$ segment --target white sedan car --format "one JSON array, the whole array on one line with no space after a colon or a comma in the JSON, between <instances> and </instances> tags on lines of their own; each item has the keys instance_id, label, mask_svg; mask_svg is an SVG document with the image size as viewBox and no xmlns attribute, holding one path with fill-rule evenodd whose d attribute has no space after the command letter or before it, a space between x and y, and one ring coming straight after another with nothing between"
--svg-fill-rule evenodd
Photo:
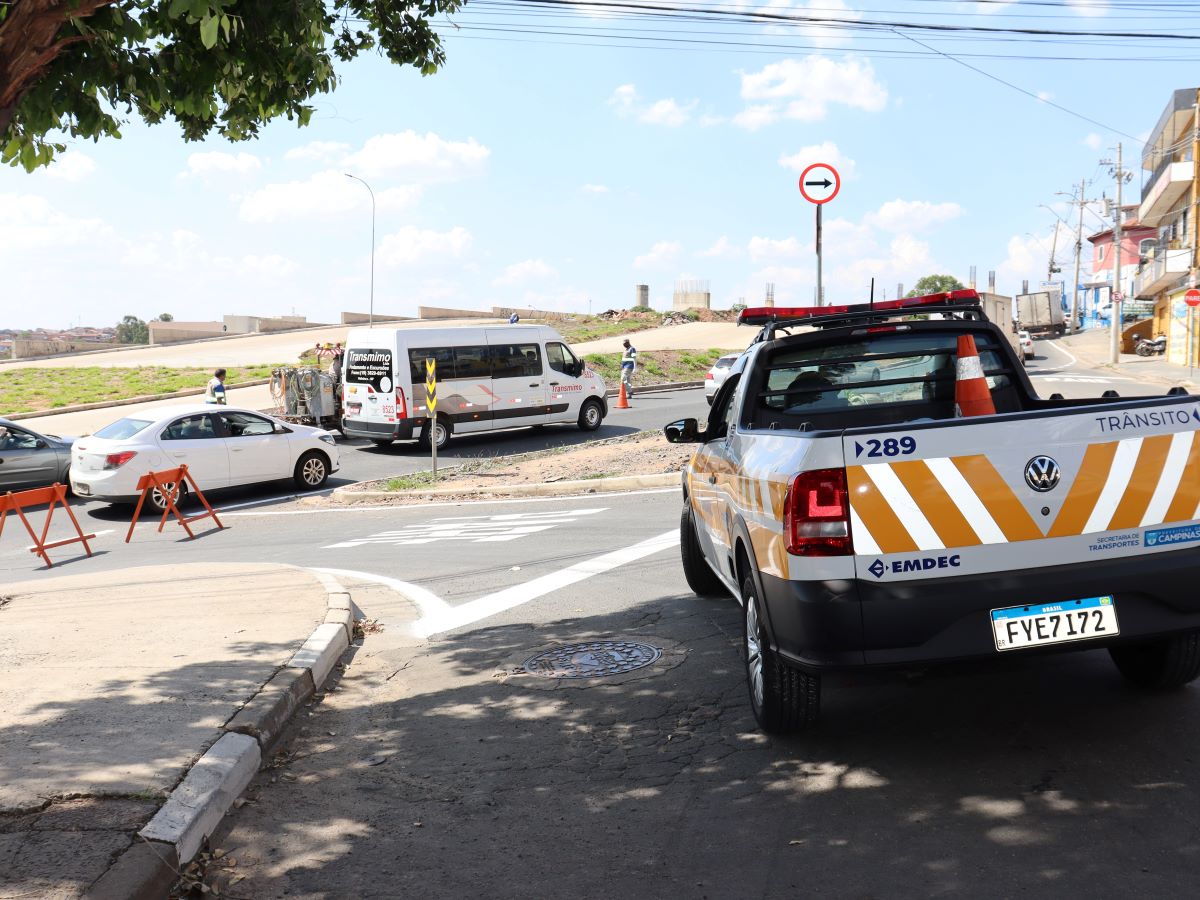
<instances>
[{"instance_id":1,"label":"white sedan car","mask_svg":"<svg viewBox=\"0 0 1200 900\"><path fill-rule=\"evenodd\" d=\"M1034 358L1034 343L1028 331L1020 330L1017 334L1022 353L1023 359L1028 360Z\"/></svg>"},{"instance_id":2,"label":"white sedan car","mask_svg":"<svg viewBox=\"0 0 1200 900\"><path fill-rule=\"evenodd\" d=\"M706 401L711 405L717 391L726 379L733 364L742 353L731 353L718 358L705 376L704 389Z\"/></svg>"},{"instance_id":3,"label":"white sedan car","mask_svg":"<svg viewBox=\"0 0 1200 900\"><path fill-rule=\"evenodd\" d=\"M117 421L87 437L76 439L72 451L70 478L75 495L117 503L133 503L138 499L137 483L144 474L185 465L201 491L205 491L292 478L300 489L319 489L339 466L339 451L330 432L303 425L287 424L252 410L223 406L190 404L145 411ZM165 506L165 499L156 489L147 500L161 511Z\"/></svg>"}]
</instances>

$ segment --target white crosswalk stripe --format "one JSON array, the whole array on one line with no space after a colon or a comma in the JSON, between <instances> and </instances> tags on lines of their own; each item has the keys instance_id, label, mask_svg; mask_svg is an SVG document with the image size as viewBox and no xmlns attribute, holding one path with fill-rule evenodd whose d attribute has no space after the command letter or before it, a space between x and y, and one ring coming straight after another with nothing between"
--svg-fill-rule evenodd
<instances>
[{"instance_id":1,"label":"white crosswalk stripe","mask_svg":"<svg viewBox=\"0 0 1200 900\"><path fill-rule=\"evenodd\" d=\"M564 512L524 513L484 516L444 517L407 526L401 529L377 532L371 535L325 546L323 549L337 549L376 544L404 546L428 544L440 541L483 542L499 542L515 540L562 525L573 523L580 517L604 512L606 508L572 510Z\"/></svg>"}]
</instances>

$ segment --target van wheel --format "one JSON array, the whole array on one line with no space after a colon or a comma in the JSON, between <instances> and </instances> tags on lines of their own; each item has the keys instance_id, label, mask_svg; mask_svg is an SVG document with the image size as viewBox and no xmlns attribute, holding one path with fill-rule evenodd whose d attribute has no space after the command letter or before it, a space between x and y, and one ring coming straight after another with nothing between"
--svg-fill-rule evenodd
<instances>
[{"instance_id":1,"label":"van wheel","mask_svg":"<svg viewBox=\"0 0 1200 900\"><path fill-rule=\"evenodd\" d=\"M602 423L603 419L603 411L601 405L598 400L593 398L586 400L580 411L578 422L578 427L584 431L594 431L598 429Z\"/></svg>"},{"instance_id":2,"label":"van wheel","mask_svg":"<svg viewBox=\"0 0 1200 900\"><path fill-rule=\"evenodd\" d=\"M377 447L382 448L387 447L393 444L393 439L371 439L371 442Z\"/></svg>"},{"instance_id":3,"label":"van wheel","mask_svg":"<svg viewBox=\"0 0 1200 900\"><path fill-rule=\"evenodd\" d=\"M1121 674L1130 683L1140 688L1155 690L1168 690L1181 687L1200 677L1200 633L1188 633L1160 640L1130 645L1110 647L1109 653Z\"/></svg>"},{"instance_id":4,"label":"van wheel","mask_svg":"<svg viewBox=\"0 0 1200 900\"><path fill-rule=\"evenodd\" d=\"M329 474L329 466L328 459L318 451L308 451L298 460L294 472L294 480L297 487L301 489L314 490L324 486Z\"/></svg>"},{"instance_id":5,"label":"van wheel","mask_svg":"<svg viewBox=\"0 0 1200 900\"><path fill-rule=\"evenodd\" d=\"M769 637L761 617L761 604L751 575L742 584L745 664L752 711L760 727L768 733L795 734L813 728L819 716L820 700L820 678L787 666L770 647Z\"/></svg>"},{"instance_id":6,"label":"van wheel","mask_svg":"<svg viewBox=\"0 0 1200 900\"><path fill-rule=\"evenodd\" d=\"M725 588L705 559L696 535L693 511L689 503L684 506L680 522L680 539L682 563L686 582L697 596L716 596L725 593Z\"/></svg>"},{"instance_id":7,"label":"van wheel","mask_svg":"<svg viewBox=\"0 0 1200 900\"><path fill-rule=\"evenodd\" d=\"M147 499L150 506L158 513L164 513L167 509L167 496L175 487L175 482L168 482L164 484L165 490L161 490L157 487L151 490ZM181 507L188 493L188 486L186 482L181 482L178 487L178 492L175 498L175 507Z\"/></svg>"},{"instance_id":8,"label":"van wheel","mask_svg":"<svg viewBox=\"0 0 1200 900\"><path fill-rule=\"evenodd\" d=\"M450 425L443 417L438 416L433 426L434 438L437 448L440 452L450 443L452 431ZM430 426L427 422L418 440L419 446L425 449L429 449L431 445Z\"/></svg>"}]
</instances>

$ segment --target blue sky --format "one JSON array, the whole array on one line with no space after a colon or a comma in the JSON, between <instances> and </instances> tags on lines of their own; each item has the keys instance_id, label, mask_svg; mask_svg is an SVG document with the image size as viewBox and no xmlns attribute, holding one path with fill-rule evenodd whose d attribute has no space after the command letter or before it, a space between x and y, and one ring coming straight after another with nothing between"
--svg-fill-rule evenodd
<instances>
[{"instance_id":1,"label":"blue sky","mask_svg":"<svg viewBox=\"0 0 1200 900\"><path fill-rule=\"evenodd\" d=\"M715 307L758 302L771 281L779 304L812 302L815 287L814 208L797 191L798 172L812 161L834 164L844 176L840 194L824 208L824 282L828 302L865 300L873 276L878 298L935 271L966 279L973 264L982 288L991 269L1003 294L1044 277L1057 215L1075 222L1068 194L1085 178L1090 199L1115 190L1104 159L1123 141L1131 200L1141 194L1140 147L1174 90L1200 83L1195 50L1176 42L991 39L913 34L919 41L1042 98L1028 96L890 31L633 19L593 8L541 18L531 9L468 2L457 32L445 27L448 66L428 79L370 56L340 69L340 89L318 99L310 127L275 122L254 142L185 144L173 123L151 129L131 121L121 140L75 143L48 172L0 169L0 327L111 325L127 314L207 321L228 314L297 314L334 323L340 311L368 309L372 212L367 190L344 172L369 182L377 200L374 307L381 314L413 314L420 303L481 309L511 304L585 312L632 305L636 283L648 283L653 307L667 309L676 280L707 279ZM763 9L847 20L1200 34L1200 11L1139 12L1129 3L978 3L814 0L778 0ZM555 36L479 30L492 27L543 30L550 25L574 32ZM1058 260L1070 272L1072 236L1058 237ZM652 26L663 37L702 42L668 45L644 39ZM1085 215L1085 232L1101 229L1098 204ZM1023 58L1049 55L1118 57L1093 61Z\"/></svg>"}]
</instances>

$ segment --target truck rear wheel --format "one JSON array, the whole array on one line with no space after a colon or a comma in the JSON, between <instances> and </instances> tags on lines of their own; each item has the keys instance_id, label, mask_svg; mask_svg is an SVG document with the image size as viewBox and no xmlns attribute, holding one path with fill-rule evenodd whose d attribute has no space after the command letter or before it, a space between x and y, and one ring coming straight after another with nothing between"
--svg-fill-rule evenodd
<instances>
[{"instance_id":1,"label":"truck rear wheel","mask_svg":"<svg viewBox=\"0 0 1200 900\"><path fill-rule=\"evenodd\" d=\"M684 506L680 522L680 539L682 563L686 582L697 596L716 596L725 593L725 587L704 558L696 533L693 514L690 503Z\"/></svg>"},{"instance_id":2,"label":"truck rear wheel","mask_svg":"<svg viewBox=\"0 0 1200 900\"><path fill-rule=\"evenodd\" d=\"M752 711L760 727L768 733L795 734L811 729L818 721L820 705L820 677L788 667L770 647L770 640L761 616L762 607L752 577L748 575L742 584L745 664Z\"/></svg>"},{"instance_id":3,"label":"truck rear wheel","mask_svg":"<svg viewBox=\"0 0 1200 900\"><path fill-rule=\"evenodd\" d=\"M1200 633L1193 632L1150 642L1109 648L1110 656L1125 679L1137 687L1154 690L1168 690L1181 687L1200 677Z\"/></svg>"}]
</instances>

